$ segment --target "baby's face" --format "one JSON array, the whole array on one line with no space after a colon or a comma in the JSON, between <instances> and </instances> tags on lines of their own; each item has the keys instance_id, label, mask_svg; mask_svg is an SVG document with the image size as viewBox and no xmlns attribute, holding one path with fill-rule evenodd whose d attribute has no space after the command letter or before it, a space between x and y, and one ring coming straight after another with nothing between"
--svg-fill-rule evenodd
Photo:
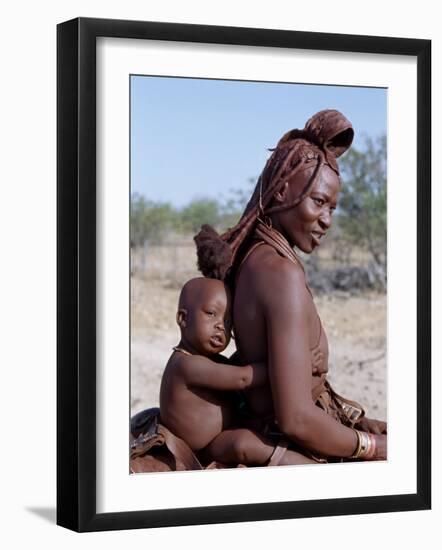
<instances>
[{"instance_id":1,"label":"baby's face","mask_svg":"<svg viewBox=\"0 0 442 550\"><path fill-rule=\"evenodd\" d=\"M199 290L198 295L192 303L187 305L187 313L184 327L182 326L182 335L195 351L201 355L207 356L220 353L226 348L230 341L231 323L230 301L223 283L216 281L216 284L211 282L210 284L202 284Z\"/></svg>"}]
</instances>

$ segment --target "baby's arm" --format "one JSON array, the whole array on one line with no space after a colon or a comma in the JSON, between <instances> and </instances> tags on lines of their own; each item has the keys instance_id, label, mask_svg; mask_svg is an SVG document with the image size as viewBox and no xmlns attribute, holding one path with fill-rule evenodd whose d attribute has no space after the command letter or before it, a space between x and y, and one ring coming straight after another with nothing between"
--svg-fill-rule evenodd
<instances>
[{"instance_id":1,"label":"baby's arm","mask_svg":"<svg viewBox=\"0 0 442 550\"><path fill-rule=\"evenodd\" d=\"M258 387L263 386L268 382L268 372L267 367L265 363L252 363L251 365L247 365L253 369L253 376L251 381L247 388L254 388ZM240 368L245 368L244 366Z\"/></svg>"},{"instance_id":2,"label":"baby's arm","mask_svg":"<svg viewBox=\"0 0 442 550\"><path fill-rule=\"evenodd\" d=\"M266 363L263 362L257 363L252 363L247 366L251 366L253 370L253 378L248 388L253 388L262 386L268 383L268 374L267 367ZM241 357L238 351L235 351L230 357L228 361L234 365L240 365L245 366Z\"/></svg>"},{"instance_id":3,"label":"baby's arm","mask_svg":"<svg viewBox=\"0 0 442 550\"><path fill-rule=\"evenodd\" d=\"M226 364L219 364L203 356L193 356L185 356L180 362L179 368L186 384L191 385L205 387L216 390L241 390L259 385L263 385L267 377L265 365L261 364L257 364L242 366L237 366Z\"/></svg>"}]
</instances>

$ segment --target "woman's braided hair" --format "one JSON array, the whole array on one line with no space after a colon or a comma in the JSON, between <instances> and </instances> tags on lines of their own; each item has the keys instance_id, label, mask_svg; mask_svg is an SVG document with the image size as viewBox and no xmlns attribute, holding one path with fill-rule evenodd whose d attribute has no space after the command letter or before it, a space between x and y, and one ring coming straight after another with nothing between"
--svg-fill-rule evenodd
<instances>
[{"instance_id":1,"label":"woman's braided hair","mask_svg":"<svg viewBox=\"0 0 442 550\"><path fill-rule=\"evenodd\" d=\"M197 247L198 269L207 277L225 280L231 269L235 267L239 251L246 243L248 238L252 233L258 217L274 212L294 207L306 197L319 174L322 166L327 165L339 175L339 170L336 159L350 147L354 134L351 123L337 110L325 110L317 113L308 120L303 130L294 129L284 135L273 150L259 178L254 191L239 222L220 236L210 225L203 225L200 231L194 238ZM270 207L275 193L279 191L287 180L291 179L296 173L310 167L314 168L312 175L294 202L289 205Z\"/></svg>"}]
</instances>

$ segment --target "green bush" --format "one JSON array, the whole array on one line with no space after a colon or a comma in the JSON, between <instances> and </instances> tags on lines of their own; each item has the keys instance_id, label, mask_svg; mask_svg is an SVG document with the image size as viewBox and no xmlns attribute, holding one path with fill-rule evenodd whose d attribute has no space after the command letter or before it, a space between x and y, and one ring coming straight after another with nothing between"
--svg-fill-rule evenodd
<instances>
[{"instance_id":1,"label":"green bush","mask_svg":"<svg viewBox=\"0 0 442 550\"><path fill-rule=\"evenodd\" d=\"M366 137L364 153L355 149L350 149L340 162L341 176L343 181L337 213L337 219L340 236L348 247L357 247L369 253L378 278L382 279L386 284L387 254L387 199L386 176L386 136L374 140Z\"/></svg>"},{"instance_id":2,"label":"green bush","mask_svg":"<svg viewBox=\"0 0 442 550\"><path fill-rule=\"evenodd\" d=\"M170 232L177 229L179 221L176 212L169 203L157 203L147 200L142 196L138 194L133 194L131 201L130 225L131 229L131 246L142 246L147 241L161 243L165 236Z\"/></svg>"}]
</instances>

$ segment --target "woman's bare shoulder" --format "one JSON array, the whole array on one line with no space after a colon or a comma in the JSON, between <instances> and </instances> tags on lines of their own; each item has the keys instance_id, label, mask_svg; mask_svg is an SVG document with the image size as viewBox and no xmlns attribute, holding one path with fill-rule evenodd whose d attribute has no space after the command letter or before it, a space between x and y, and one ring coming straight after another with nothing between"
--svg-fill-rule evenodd
<instances>
[{"instance_id":1,"label":"woman's bare shoulder","mask_svg":"<svg viewBox=\"0 0 442 550\"><path fill-rule=\"evenodd\" d=\"M282 256L274 249L268 245L261 245L251 256L248 260L247 266L247 273L251 279L259 280L264 279L264 282L270 282L286 284L301 284L305 287L305 275L304 270L301 264L290 259Z\"/></svg>"},{"instance_id":2,"label":"woman's bare shoulder","mask_svg":"<svg viewBox=\"0 0 442 550\"><path fill-rule=\"evenodd\" d=\"M263 245L251 255L243 271L244 279L244 283L254 288L258 298L262 299L265 303L270 296L272 304L289 299L289 301L295 298L307 298L308 293L307 291L305 275L302 265L280 255L271 246Z\"/></svg>"}]
</instances>

